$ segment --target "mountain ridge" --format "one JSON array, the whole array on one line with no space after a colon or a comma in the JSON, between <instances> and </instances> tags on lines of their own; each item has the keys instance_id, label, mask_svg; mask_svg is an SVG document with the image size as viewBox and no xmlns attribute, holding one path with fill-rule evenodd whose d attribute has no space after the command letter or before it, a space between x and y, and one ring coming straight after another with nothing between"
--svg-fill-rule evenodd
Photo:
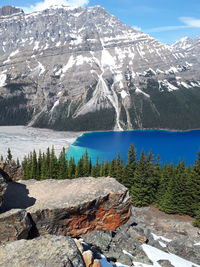
<instances>
[{"instance_id":1,"label":"mountain ridge","mask_svg":"<svg viewBox=\"0 0 200 267\"><path fill-rule=\"evenodd\" d=\"M148 128L168 128L179 129L200 128L200 123L197 117L199 110L198 105L200 98L200 92L199 61L196 55L199 51L198 40L192 47L192 51L184 50L179 46L169 46L161 43L155 39L123 23L100 6L85 8L79 7L72 8L62 7L52 8L29 14L19 13L9 17L2 18L0 22L2 30L0 34L0 85L2 94L0 100L2 117L0 121L0 125L27 124L38 127L45 127L60 130L124 130Z\"/></svg>"}]
</instances>

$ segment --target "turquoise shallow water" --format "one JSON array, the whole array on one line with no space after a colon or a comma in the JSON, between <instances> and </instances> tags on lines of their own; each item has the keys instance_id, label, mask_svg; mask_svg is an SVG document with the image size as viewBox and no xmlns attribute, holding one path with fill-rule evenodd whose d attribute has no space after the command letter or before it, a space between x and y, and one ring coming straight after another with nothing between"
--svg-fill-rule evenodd
<instances>
[{"instance_id":1,"label":"turquoise shallow water","mask_svg":"<svg viewBox=\"0 0 200 267\"><path fill-rule=\"evenodd\" d=\"M146 153L150 151L155 155L159 155L160 157L161 164L164 164L165 162L177 164L178 161L184 160L187 165L193 164L194 160L196 159L197 153L200 149L200 130L194 130L182 132L173 131L153 130L134 130L136 131L114 132L96 132L88 133L84 134L75 141L70 147L67 153L67 158L74 156L76 163L85 152L87 150L91 159L93 164L94 164L98 156L100 163L103 159L105 161L109 161L116 157L119 151L124 163L127 159L127 152L130 145L133 143L137 151L137 158L143 149Z\"/></svg>"}]
</instances>

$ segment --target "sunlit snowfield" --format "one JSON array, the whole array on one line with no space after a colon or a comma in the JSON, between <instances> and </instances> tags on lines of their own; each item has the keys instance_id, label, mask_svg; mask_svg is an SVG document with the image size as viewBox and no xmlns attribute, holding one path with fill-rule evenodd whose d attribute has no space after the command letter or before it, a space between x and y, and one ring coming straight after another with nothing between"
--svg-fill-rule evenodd
<instances>
[{"instance_id":1,"label":"sunlit snowfield","mask_svg":"<svg viewBox=\"0 0 200 267\"><path fill-rule=\"evenodd\" d=\"M39 129L30 127L20 126L0 126L0 155L6 156L8 148L10 148L14 159L18 157L21 161L24 157L24 156L31 152L35 149L37 153L41 148L41 151L46 151L47 148L54 146L56 154L58 155L63 147L68 148L76 139L82 133L68 132L58 132L47 129Z\"/></svg>"}]
</instances>

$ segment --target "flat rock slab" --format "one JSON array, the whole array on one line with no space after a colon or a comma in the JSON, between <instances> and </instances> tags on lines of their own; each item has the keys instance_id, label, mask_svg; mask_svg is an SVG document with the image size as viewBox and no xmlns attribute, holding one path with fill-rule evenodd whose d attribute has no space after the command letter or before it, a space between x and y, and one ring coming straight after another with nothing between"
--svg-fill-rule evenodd
<instances>
[{"instance_id":1,"label":"flat rock slab","mask_svg":"<svg viewBox=\"0 0 200 267\"><path fill-rule=\"evenodd\" d=\"M83 259L73 239L69 237L59 236L52 236L48 235L46 236L40 237L33 240L21 240L9 243L5 245L0 247L0 267L37 267L41 266L52 267L85 267Z\"/></svg>"},{"instance_id":2,"label":"flat rock slab","mask_svg":"<svg viewBox=\"0 0 200 267\"><path fill-rule=\"evenodd\" d=\"M20 183L9 183L7 193L5 196L5 203L4 210L8 210L12 208L25 208L30 213L39 235L50 234L56 234L78 236L96 230L114 230L124 223L129 219L131 203L127 188L120 184L114 178L93 178L89 177L70 180L51 180L37 181L33 180L25 181L20 181Z\"/></svg>"}]
</instances>

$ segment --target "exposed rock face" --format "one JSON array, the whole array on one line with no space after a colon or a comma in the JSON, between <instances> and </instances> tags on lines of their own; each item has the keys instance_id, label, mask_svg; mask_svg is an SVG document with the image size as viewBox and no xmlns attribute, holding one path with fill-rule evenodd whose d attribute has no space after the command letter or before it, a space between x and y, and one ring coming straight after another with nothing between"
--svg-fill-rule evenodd
<instances>
[{"instance_id":1,"label":"exposed rock face","mask_svg":"<svg viewBox=\"0 0 200 267\"><path fill-rule=\"evenodd\" d=\"M175 254L183 258L188 259L193 262L200 265L200 250L199 246L194 245L194 244L193 240L192 240L187 237L183 237L176 240L171 241L167 246L167 250L171 253Z\"/></svg>"},{"instance_id":2,"label":"exposed rock face","mask_svg":"<svg viewBox=\"0 0 200 267\"><path fill-rule=\"evenodd\" d=\"M200 96L200 64L199 60L200 42L196 40L192 50L183 44L172 46L165 45L151 37L124 24L101 7L97 6L86 8L53 7L40 12L36 12L27 15L22 13L15 14L10 17L1 17L0 50L0 86L1 90L0 109L0 125L26 124L63 130L84 130L150 128L171 128L176 129L199 128Z\"/></svg>"},{"instance_id":3,"label":"exposed rock face","mask_svg":"<svg viewBox=\"0 0 200 267\"><path fill-rule=\"evenodd\" d=\"M22 13L21 12L23 13L23 10L22 9L11 6L4 6L0 8L0 17L2 16L6 16L18 13Z\"/></svg>"},{"instance_id":4,"label":"exposed rock face","mask_svg":"<svg viewBox=\"0 0 200 267\"><path fill-rule=\"evenodd\" d=\"M59 267L85 267L81 254L76 246L74 241L70 237L56 236L47 235L33 240L23 240L12 242L0 247L0 267L34 267L38 266Z\"/></svg>"},{"instance_id":5,"label":"exposed rock face","mask_svg":"<svg viewBox=\"0 0 200 267\"><path fill-rule=\"evenodd\" d=\"M3 242L18 240L23 239L27 239L28 237L29 232L32 226L31 222L26 211L24 210L17 210L13 209L13 210L0 214L0 243Z\"/></svg>"},{"instance_id":6,"label":"exposed rock face","mask_svg":"<svg viewBox=\"0 0 200 267\"><path fill-rule=\"evenodd\" d=\"M94 247L92 249L96 249L102 253L112 262L118 261L119 262L126 265L131 266L133 261L138 262L142 262L147 264L151 263L146 255L143 250L141 246L147 240L144 235L144 233L140 233L132 227L128 226L122 229L119 228L117 231L101 231L93 232L83 236L83 240L87 243ZM142 241L141 241L143 237L145 239Z\"/></svg>"},{"instance_id":7,"label":"exposed rock face","mask_svg":"<svg viewBox=\"0 0 200 267\"><path fill-rule=\"evenodd\" d=\"M3 201L3 197L5 193L7 186L7 184L5 179L0 173L0 208L2 205Z\"/></svg>"},{"instance_id":8,"label":"exposed rock face","mask_svg":"<svg viewBox=\"0 0 200 267\"><path fill-rule=\"evenodd\" d=\"M20 183L9 183L9 191L6 196L4 209L8 210L14 207L19 208L23 206L30 213L33 220L36 225L37 230L40 235L49 234L79 236L95 230L114 230L125 223L130 218L130 198L127 189L112 178L78 178L80 179L68 180L54 180L36 181L34 180L24 181ZM24 188L29 195L28 198L24 194L21 199L19 192Z\"/></svg>"},{"instance_id":9,"label":"exposed rock face","mask_svg":"<svg viewBox=\"0 0 200 267\"><path fill-rule=\"evenodd\" d=\"M11 181L17 181L22 179L23 177L22 171L21 167L17 166L15 162L13 161L9 161L11 162L0 163L0 172L3 171L7 177L8 180Z\"/></svg>"}]
</instances>

